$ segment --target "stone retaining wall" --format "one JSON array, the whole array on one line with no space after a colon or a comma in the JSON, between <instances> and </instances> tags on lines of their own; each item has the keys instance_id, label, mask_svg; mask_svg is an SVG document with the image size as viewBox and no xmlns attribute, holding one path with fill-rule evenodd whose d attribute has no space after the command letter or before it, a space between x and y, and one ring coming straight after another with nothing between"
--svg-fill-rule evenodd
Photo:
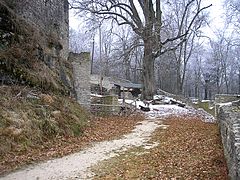
<instances>
[{"instance_id":1,"label":"stone retaining wall","mask_svg":"<svg viewBox=\"0 0 240 180\"><path fill-rule=\"evenodd\" d=\"M217 113L221 133L223 146L224 146L224 153L226 158L229 171L229 176L232 180L236 180L240 179L240 101L234 101L236 102L224 104L219 107L218 114Z\"/></svg>"},{"instance_id":2,"label":"stone retaining wall","mask_svg":"<svg viewBox=\"0 0 240 180\"><path fill-rule=\"evenodd\" d=\"M232 102L238 100L240 100L240 95L228 94L216 94L215 97L215 102L216 104L223 103Z\"/></svg>"},{"instance_id":3,"label":"stone retaining wall","mask_svg":"<svg viewBox=\"0 0 240 180\"><path fill-rule=\"evenodd\" d=\"M226 94L216 94L215 97L215 103L214 101L215 105L215 114L216 118L219 112L219 107L222 105L220 104L227 103L235 101L240 100L240 95Z\"/></svg>"}]
</instances>

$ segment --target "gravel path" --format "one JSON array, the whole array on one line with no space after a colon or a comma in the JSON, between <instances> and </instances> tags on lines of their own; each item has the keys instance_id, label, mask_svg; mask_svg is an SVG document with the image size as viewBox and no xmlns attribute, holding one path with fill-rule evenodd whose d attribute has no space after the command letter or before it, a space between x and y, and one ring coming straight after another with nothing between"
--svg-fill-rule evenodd
<instances>
[{"instance_id":1,"label":"gravel path","mask_svg":"<svg viewBox=\"0 0 240 180\"><path fill-rule=\"evenodd\" d=\"M168 128L162 124L161 118L162 118L171 114L189 114L189 110L175 106L166 106L154 111L148 112L146 120L138 124L132 132L133 133L128 134L117 140L107 141L102 142L94 144L92 147L71 155L41 163L33 166L30 166L25 169L14 172L4 177L0 178L1 180L5 180L24 179L24 180L45 179L61 180L66 179L90 179L94 174L90 171L90 167L94 165L103 160L108 159L115 156L120 152L126 151L132 147L137 147L144 146L147 148L151 148L151 144L147 142L151 138L151 134L158 128Z\"/></svg>"}]
</instances>

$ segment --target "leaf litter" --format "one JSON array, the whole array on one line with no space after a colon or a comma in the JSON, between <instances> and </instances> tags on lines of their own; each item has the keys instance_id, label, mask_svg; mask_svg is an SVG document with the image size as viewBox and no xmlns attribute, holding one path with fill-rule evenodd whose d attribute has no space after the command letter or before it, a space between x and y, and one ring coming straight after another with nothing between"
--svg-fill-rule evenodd
<instances>
[{"instance_id":1,"label":"leaf litter","mask_svg":"<svg viewBox=\"0 0 240 180\"><path fill-rule=\"evenodd\" d=\"M222 147L220 136L217 124L203 122L197 117L187 116L179 117L173 116L165 119L164 124L170 126L165 130L159 128L155 131L150 141L156 145L152 148L146 150L144 147L140 148L133 148L128 151L122 153L118 156L109 160L100 163L92 168L96 175L93 179L170 179L219 179L223 180L227 179L227 169Z\"/></svg>"},{"instance_id":2,"label":"leaf litter","mask_svg":"<svg viewBox=\"0 0 240 180\"><path fill-rule=\"evenodd\" d=\"M128 126L121 126L127 122L118 122L114 120L113 124L100 123L99 128L105 129L101 133L92 126L88 127L92 130L86 132L90 136L84 141L89 143L93 141L97 142L90 147L83 150L60 159L56 159L41 163L35 166L5 176L3 179L18 179L22 177L25 179L39 178L48 179L146 179L204 179L208 178L213 179L226 179L227 175L226 164L223 155L219 132L216 124L203 122L200 116L187 109L171 106L170 108L166 106L166 110L148 113L145 120L140 122L135 120L130 129ZM71 145L74 141L69 143L70 151L61 155L69 154L82 148ZM119 139L111 139L115 131L118 135ZM130 134L129 131L137 123L137 126ZM55 150L62 151L61 146ZM126 128L126 131L118 130L122 128ZM98 137L103 136L104 138Z\"/></svg>"}]
</instances>

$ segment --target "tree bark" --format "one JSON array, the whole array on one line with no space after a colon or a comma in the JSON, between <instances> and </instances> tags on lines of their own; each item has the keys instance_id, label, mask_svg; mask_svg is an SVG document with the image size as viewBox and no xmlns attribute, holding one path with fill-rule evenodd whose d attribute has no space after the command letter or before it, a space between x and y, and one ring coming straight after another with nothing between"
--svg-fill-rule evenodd
<instances>
[{"instance_id":1,"label":"tree bark","mask_svg":"<svg viewBox=\"0 0 240 180\"><path fill-rule=\"evenodd\" d=\"M124 59L125 69L125 77L126 79L131 81L131 76L130 78L131 73L130 72L131 65L128 55L126 58L126 55Z\"/></svg>"},{"instance_id":2,"label":"tree bark","mask_svg":"<svg viewBox=\"0 0 240 180\"><path fill-rule=\"evenodd\" d=\"M180 68L181 64L180 59L178 59L177 61L177 65L176 69L177 67L176 74L177 78L176 76L177 80L177 87L176 94L180 95L181 93L182 95L181 82L181 71L180 70L181 66Z\"/></svg>"},{"instance_id":3,"label":"tree bark","mask_svg":"<svg viewBox=\"0 0 240 180\"><path fill-rule=\"evenodd\" d=\"M154 63L155 59L152 53L152 41L149 39L148 39L144 41L144 50L143 67L143 75L142 73L143 79L143 84L142 95L142 99L147 100L152 100L155 90L155 86L154 79L155 81L154 70Z\"/></svg>"}]
</instances>

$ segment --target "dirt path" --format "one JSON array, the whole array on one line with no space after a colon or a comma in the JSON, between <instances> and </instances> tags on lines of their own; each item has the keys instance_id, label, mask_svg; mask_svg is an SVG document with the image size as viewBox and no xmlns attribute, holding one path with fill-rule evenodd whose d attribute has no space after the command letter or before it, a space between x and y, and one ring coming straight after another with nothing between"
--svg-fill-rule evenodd
<instances>
[{"instance_id":1,"label":"dirt path","mask_svg":"<svg viewBox=\"0 0 240 180\"><path fill-rule=\"evenodd\" d=\"M4 180L11 179L23 179L27 180L38 179L91 179L95 174L91 172L90 167L98 164L98 163L113 157L119 156L119 154L127 151L132 148L140 147L142 148L149 149L154 148L158 143L150 141L152 137L153 132L157 129L166 129L168 126L162 124L163 119L170 115L176 115L180 116L192 114L193 112L190 110L182 108L175 106L164 106L156 110L151 112L147 114L146 120L143 121L136 126L132 133L125 135L121 138L116 140L102 142L94 144L92 147L71 155L41 163L34 166L29 166L28 168L14 172L0 179Z\"/></svg>"},{"instance_id":2,"label":"dirt path","mask_svg":"<svg viewBox=\"0 0 240 180\"><path fill-rule=\"evenodd\" d=\"M122 152L127 150L132 147L146 146L150 146L152 145L147 143L152 133L156 128L161 127L165 128L165 126L161 124L161 120L146 120L137 125L132 133L127 135L120 139L111 141L106 141L96 144L92 147L83 151L62 158L49 161L39 164L35 166L28 167L28 168L8 175L0 179L30 179L28 180L37 179L68 179L72 178L87 179L91 176L91 172L88 172L88 168L96 164L100 161L116 156L118 152Z\"/></svg>"}]
</instances>

